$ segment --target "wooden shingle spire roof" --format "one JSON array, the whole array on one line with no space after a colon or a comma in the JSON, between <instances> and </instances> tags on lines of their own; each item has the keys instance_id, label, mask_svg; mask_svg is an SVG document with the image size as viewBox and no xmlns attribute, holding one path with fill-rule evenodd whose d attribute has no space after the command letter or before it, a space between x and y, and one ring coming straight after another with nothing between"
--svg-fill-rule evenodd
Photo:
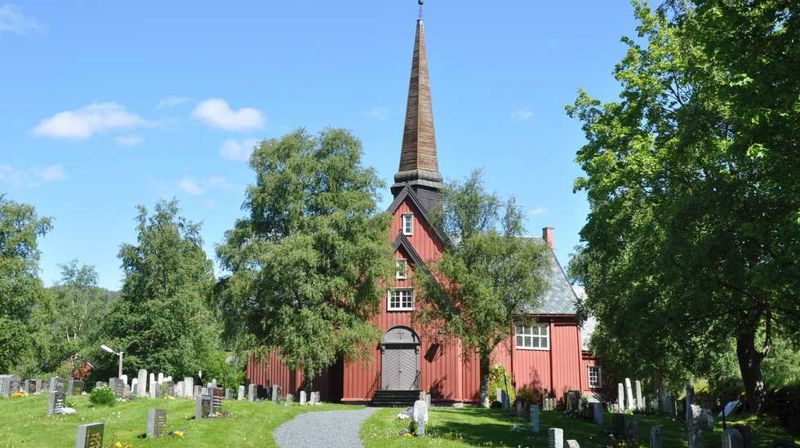
<instances>
[{"instance_id":1,"label":"wooden shingle spire roof","mask_svg":"<svg viewBox=\"0 0 800 448\"><path fill-rule=\"evenodd\" d=\"M399 169L394 179L396 183L391 190L396 191L406 185L433 190L439 190L442 186L442 177L439 171L432 105L425 42L424 25L421 17L417 22L416 33L407 103L407 107Z\"/></svg>"}]
</instances>

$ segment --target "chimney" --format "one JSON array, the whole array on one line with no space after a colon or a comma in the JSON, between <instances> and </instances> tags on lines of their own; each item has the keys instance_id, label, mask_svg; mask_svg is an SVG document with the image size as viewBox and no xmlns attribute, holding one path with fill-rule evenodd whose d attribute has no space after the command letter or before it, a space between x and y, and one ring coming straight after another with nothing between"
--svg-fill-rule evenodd
<instances>
[{"instance_id":1,"label":"chimney","mask_svg":"<svg viewBox=\"0 0 800 448\"><path fill-rule=\"evenodd\" d=\"M555 242L554 227L545 227L542 229L543 235L542 237L547 244L551 250L555 251Z\"/></svg>"}]
</instances>

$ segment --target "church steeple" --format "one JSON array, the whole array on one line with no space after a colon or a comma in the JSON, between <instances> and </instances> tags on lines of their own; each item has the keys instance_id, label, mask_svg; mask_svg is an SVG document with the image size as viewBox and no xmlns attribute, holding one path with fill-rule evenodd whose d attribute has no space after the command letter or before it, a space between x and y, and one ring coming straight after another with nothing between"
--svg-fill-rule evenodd
<instances>
[{"instance_id":1,"label":"church steeple","mask_svg":"<svg viewBox=\"0 0 800 448\"><path fill-rule=\"evenodd\" d=\"M395 182L391 189L395 196L407 185L413 188L425 206L430 210L438 206L441 201L442 176L439 171L432 105L425 43L424 26L421 14L417 22L416 33L407 103L407 107L399 169L394 178Z\"/></svg>"}]
</instances>

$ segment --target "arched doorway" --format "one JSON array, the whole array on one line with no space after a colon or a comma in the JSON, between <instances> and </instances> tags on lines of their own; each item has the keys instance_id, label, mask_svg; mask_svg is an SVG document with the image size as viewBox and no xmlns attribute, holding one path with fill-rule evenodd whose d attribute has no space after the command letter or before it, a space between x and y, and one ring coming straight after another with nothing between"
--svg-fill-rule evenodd
<instances>
[{"instance_id":1,"label":"arched doorway","mask_svg":"<svg viewBox=\"0 0 800 448\"><path fill-rule=\"evenodd\" d=\"M406 327L394 327L386 332L383 336L381 344L382 360L382 390L419 390L419 361L420 339L414 331Z\"/></svg>"}]
</instances>

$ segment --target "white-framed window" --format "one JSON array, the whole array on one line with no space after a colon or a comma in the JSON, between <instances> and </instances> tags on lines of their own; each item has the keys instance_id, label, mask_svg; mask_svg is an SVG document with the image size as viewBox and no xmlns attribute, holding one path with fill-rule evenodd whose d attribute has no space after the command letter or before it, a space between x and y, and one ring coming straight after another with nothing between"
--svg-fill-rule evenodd
<instances>
[{"instance_id":1,"label":"white-framed window","mask_svg":"<svg viewBox=\"0 0 800 448\"><path fill-rule=\"evenodd\" d=\"M406 260L401 260L397 259L396 262L396 279L403 280L408 278L408 264Z\"/></svg>"},{"instance_id":2,"label":"white-framed window","mask_svg":"<svg viewBox=\"0 0 800 448\"><path fill-rule=\"evenodd\" d=\"M402 214L402 231L403 235L409 235L407 236L413 235L413 225L414 227L413 218L413 214Z\"/></svg>"},{"instance_id":3,"label":"white-framed window","mask_svg":"<svg viewBox=\"0 0 800 448\"><path fill-rule=\"evenodd\" d=\"M549 326L545 324L539 324L531 326L516 325L516 348L521 349L544 350L549 350L550 346L549 341Z\"/></svg>"},{"instance_id":4,"label":"white-framed window","mask_svg":"<svg viewBox=\"0 0 800 448\"><path fill-rule=\"evenodd\" d=\"M396 288L388 290L388 304L387 309L390 311L408 311L413 310L414 302L414 291L410 288Z\"/></svg>"},{"instance_id":5,"label":"white-framed window","mask_svg":"<svg viewBox=\"0 0 800 448\"><path fill-rule=\"evenodd\" d=\"M588 366L588 382L590 388L602 388L602 372L600 366Z\"/></svg>"}]
</instances>

